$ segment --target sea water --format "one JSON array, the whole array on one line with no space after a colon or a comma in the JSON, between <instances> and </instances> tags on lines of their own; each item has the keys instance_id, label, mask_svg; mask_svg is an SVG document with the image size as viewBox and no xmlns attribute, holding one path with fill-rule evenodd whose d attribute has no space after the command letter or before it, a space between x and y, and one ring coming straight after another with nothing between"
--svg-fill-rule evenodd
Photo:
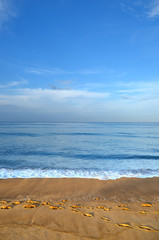
<instances>
[{"instance_id":1,"label":"sea water","mask_svg":"<svg viewBox=\"0 0 159 240\"><path fill-rule=\"evenodd\" d=\"M0 178L32 178L36 177L43 178L47 177L52 178L72 177L85 178L110 179L114 179L122 177L148 177L159 176L159 123L0 123Z\"/></svg>"}]
</instances>

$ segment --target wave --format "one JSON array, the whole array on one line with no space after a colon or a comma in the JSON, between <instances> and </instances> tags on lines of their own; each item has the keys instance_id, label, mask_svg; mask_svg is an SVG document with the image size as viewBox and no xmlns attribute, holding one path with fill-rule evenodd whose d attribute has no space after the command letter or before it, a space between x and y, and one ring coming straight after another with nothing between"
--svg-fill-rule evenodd
<instances>
[{"instance_id":1,"label":"wave","mask_svg":"<svg viewBox=\"0 0 159 240\"><path fill-rule=\"evenodd\" d=\"M20 148L13 148L9 149L1 149L1 156L6 156L10 155L15 156L39 156L44 157L48 156L53 157L61 157L67 159L73 159L92 160L159 160L159 156L158 153L156 150L156 149L153 151L157 152L157 154L156 155L146 154L122 154L100 154L96 153L92 154L83 154L81 153L77 154L69 152L70 149L71 151L71 148L65 149L68 151L61 151L57 152L53 151L32 150ZM1 158L0 160L1 162Z\"/></svg>"},{"instance_id":2,"label":"wave","mask_svg":"<svg viewBox=\"0 0 159 240\"><path fill-rule=\"evenodd\" d=\"M56 132L48 133L42 135L38 133L39 134L35 133L24 133L18 132L20 133L16 132L17 133L11 132L0 132L0 136L11 136L26 137L32 137L47 136L103 136L107 134L101 133L85 133L87 132L80 133L76 132L78 133L60 133Z\"/></svg>"},{"instance_id":3,"label":"wave","mask_svg":"<svg viewBox=\"0 0 159 240\"><path fill-rule=\"evenodd\" d=\"M19 169L15 170L11 169L1 168L0 171L0 177L1 179L14 178L87 178L104 180L111 179L117 179L123 177L135 177L144 178L155 177L159 177L159 169L154 170L150 169L127 170L113 171L83 170L79 170L59 169L44 169L46 170L38 169Z\"/></svg>"},{"instance_id":4,"label":"wave","mask_svg":"<svg viewBox=\"0 0 159 240\"><path fill-rule=\"evenodd\" d=\"M138 135L131 133L122 132L114 133L104 133L86 132L75 132L71 133L67 132L48 132L44 134L37 133L15 132L0 132L0 136L19 137L29 137L31 138L48 136L49 137L57 136L61 137L63 136L74 137L78 136L78 137L82 136L95 137L101 136L102 137L110 137L124 138L136 138L159 139L159 137L154 135L150 136Z\"/></svg>"},{"instance_id":5,"label":"wave","mask_svg":"<svg viewBox=\"0 0 159 240\"><path fill-rule=\"evenodd\" d=\"M21 137L38 137L39 135L40 134L28 133L18 133L4 132L0 132L0 136L14 136L18 137L16 136Z\"/></svg>"}]
</instances>

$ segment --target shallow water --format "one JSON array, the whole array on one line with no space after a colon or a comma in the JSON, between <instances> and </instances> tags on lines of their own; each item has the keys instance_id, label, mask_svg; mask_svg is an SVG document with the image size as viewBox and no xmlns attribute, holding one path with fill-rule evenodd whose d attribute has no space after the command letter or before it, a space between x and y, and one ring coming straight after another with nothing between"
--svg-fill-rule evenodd
<instances>
[{"instance_id":1,"label":"shallow water","mask_svg":"<svg viewBox=\"0 0 159 240\"><path fill-rule=\"evenodd\" d=\"M82 177L86 178L115 179L123 176L130 177L146 177L159 176L159 123L48 123L44 124L36 123L9 123L4 124L0 123L0 178L29 177Z\"/></svg>"}]
</instances>

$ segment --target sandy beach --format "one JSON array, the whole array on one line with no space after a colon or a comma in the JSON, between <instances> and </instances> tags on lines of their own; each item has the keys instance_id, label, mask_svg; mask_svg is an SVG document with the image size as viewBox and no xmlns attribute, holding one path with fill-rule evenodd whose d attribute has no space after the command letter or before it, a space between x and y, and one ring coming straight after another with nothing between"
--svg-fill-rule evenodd
<instances>
[{"instance_id":1,"label":"sandy beach","mask_svg":"<svg viewBox=\"0 0 159 240\"><path fill-rule=\"evenodd\" d=\"M75 240L106 239L115 240L119 239L126 240L135 240L139 239L150 240L159 240L159 178L148 178L144 179L134 178L123 178L116 180L75 179L45 179L0 179L0 240L10 240L14 239L19 240L23 239L54 240L62 239L63 240Z\"/></svg>"}]
</instances>

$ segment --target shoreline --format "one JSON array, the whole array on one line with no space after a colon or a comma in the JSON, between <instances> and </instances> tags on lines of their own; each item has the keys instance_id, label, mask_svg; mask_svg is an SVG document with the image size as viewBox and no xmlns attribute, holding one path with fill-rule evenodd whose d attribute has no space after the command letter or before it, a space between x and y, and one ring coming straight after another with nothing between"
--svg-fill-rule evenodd
<instances>
[{"instance_id":1,"label":"shoreline","mask_svg":"<svg viewBox=\"0 0 159 240\"><path fill-rule=\"evenodd\" d=\"M125 240L129 239L134 240L138 240L142 239L147 240L159 240L159 177L152 178L122 178L115 180L105 180L73 178L52 178L8 179L0 179L0 202L0 212L0 240L11 240L16 238L16 240L26 239L51 240L55 240L59 239L66 240L92 240L96 239L105 240ZM32 205L35 207L29 209L24 207ZM10 209L1 209L6 206Z\"/></svg>"},{"instance_id":2,"label":"shoreline","mask_svg":"<svg viewBox=\"0 0 159 240\"><path fill-rule=\"evenodd\" d=\"M84 179L82 178L90 179L111 180L115 180L121 178L148 178L159 177L159 171L154 169L151 169L151 171L147 171L146 173L139 170L138 169L136 173L132 171L132 172L127 171L127 172L120 170L116 171L106 170L108 171L102 170L87 170L79 169L77 170L59 169L12 169L1 168L0 171L0 179L25 178L74 178Z\"/></svg>"}]
</instances>

